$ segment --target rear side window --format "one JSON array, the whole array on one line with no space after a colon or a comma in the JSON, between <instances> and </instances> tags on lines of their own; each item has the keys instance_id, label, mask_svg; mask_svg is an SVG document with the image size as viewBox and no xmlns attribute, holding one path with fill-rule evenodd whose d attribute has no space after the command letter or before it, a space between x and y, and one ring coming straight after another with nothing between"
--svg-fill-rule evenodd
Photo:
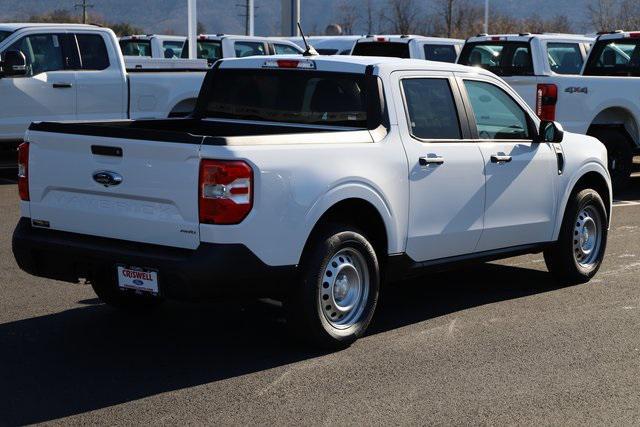
<instances>
[{"instance_id":1,"label":"rear side window","mask_svg":"<svg viewBox=\"0 0 640 427\"><path fill-rule=\"evenodd\" d=\"M150 57L152 56L151 49L151 44L149 40L121 40L119 43L123 56L135 56Z\"/></svg>"},{"instance_id":2,"label":"rear side window","mask_svg":"<svg viewBox=\"0 0 640 427\"><path fill-rule=\"evenodd\" d=\"M258 42L235 42L234 46L235 50L236 57L258 56L262 55L266 55L266 52L264 43Z\"/></svg>"},{"instance_id":3,"label":"rear side window","mask_svg":"<svg viewBox=\"0 0 640 427\"><path fill-rule=\"evenodd\" d=\"M164 57L169 59L174 58L180 58L182 53L183 45L184 47L184 42L180 41L163 41L163 51Z\"/></svg>"},{"instance_id":4,"label":"rear side window","mask_svg":"<svg viewBox=\"0 0 640 427\"><path fill-rule=\"evenodd\" d=\"M583 65L583 56L579 44L575 43L547 43L547 54L550 67L553 72L560 74L579 74Z\"/></svg>"},{"instance_id":5,"label":"rear side window","mask_svg":"<svg viewBox=\"0 0 640 427\"><path fill-rule=\"evenodd\" d=\"M457 54L453 45L430 45L426 44L428 45L424 45L424 52L426 60L437 61L442 62L455 63L457 58Z\"/></svg>"},{"instance_id":6,"label":"rear side window","mask_svg":"<svg viewBox=\"0 0 640 427\"><path fill-rule=\"evenodd\" d=\"M109 67L110 64L107 49L103 37L97 34L76 34L81 59L82 69L87 70L103 70Z\"/></svg>"},{"instance_id":7,"label":"rear side window","mask_svg":"<svg viewBox=\"0 0 640 427\"><path fill-rule=\"evenodd\" d=\"M280 44L276 43L272 46L274 46L274 50L276 55L287 54L297 54L301 53L298 50L291 46L284 44Z\"/></svg>"},{"instance_id":8,"label":"rear side window","mask_svg":"<svg viewBox=\"0 0 640 427\"><path fill-rule=\"evenodd\" d=\"M528 121L525 112L516 101L500 88L490 83L468 80L464 82L474 114L479 136L482 139L502 140L521 139L528 140L530 137Z\"/></svg>"},{"instance_id":9,"label":"rear side window","mask_svg":"<svg viewBox=\"0 0 640 427\"><path fill-rule=\"evenodd\" d=\"M493 72L498 75L503 76L507 76L522 75L520 76L534 75L530 46L528 42L477 42L465 44L459 62L464 65L479 66Z\"/></svg>"},{"instance_id":10,"label":"rear side window","mask_svg":"<svg viewBox=\"0 0 640 427\"><path fill-rule=\"evenodd\" d=\"M625 76L640 76L640 40L636 39L618 39L614 40L604 40L596 43L591 52L585 71L584 75Z\"/></svg>"},{"instance_id":11,"label":"rear side window","mask_svg":"<svg viewBox=\"0 0 640 427\"><path fill-rule=\"evenodd\" d=\"M402 79L402 87L404 92L407 112L409 118L411 134L420 139L461 139L461 133L457 111L450 85L448 79L422 78Z\"/></svg>"},{"instance_id":12,"label":"rear side window","mask_svg":"<svg viewBox=\"0 0 640 427\"><path fill-rule=\"evenodd\" d=\"M362 56L371 56L390 57L409 58L410 56L408 43L386 42L358 42L355 46L351 55Z\"/></svg>"},{"instance_id":13,"label":"rear side window","mask_svg":"<svg viewBox=\"0 0 640 427\"><path fill-rule=\"evenodd\" d=\"M312 72L292 70L217 70L206 90L207 103L204 115L209 117L308 124L331 125L361 128L366 128L368 115L367 90L365 75L359 74L324 72Z\"/></svg>"}]
</instances>

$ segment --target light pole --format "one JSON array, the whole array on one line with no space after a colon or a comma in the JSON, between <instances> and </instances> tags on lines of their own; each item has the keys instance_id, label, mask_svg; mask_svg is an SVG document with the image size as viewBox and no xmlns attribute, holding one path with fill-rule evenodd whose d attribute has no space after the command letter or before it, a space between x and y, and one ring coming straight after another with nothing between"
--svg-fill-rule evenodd
<instances>
[{"instance_id":1,"label":"light pole","mask_svg":"<svg viewBox=\"0 0 640 427\"><path fill-rule=\"evenodd\" d=\"M196 0L188 0L188 46L189 50L188 54L190 59L197 59L197 15Z\"/></svg>"},{"instance_id":2,"label":"light pole","mask_svg":"<svg viewBox=\"0 0 640 427\"><path fill-rule=\"evenodd\" d=\"M484 23L483 32L487 34L489 33L489 0L485 0L484 17Z\"/></svg>"}]
</instances>

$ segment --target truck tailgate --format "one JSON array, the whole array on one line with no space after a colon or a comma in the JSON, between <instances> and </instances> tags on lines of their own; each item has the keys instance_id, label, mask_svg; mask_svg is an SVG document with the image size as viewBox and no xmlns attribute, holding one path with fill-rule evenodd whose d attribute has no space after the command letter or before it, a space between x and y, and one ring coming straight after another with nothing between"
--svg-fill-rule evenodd
<instances>
[{"instance_id":1,"label":"truck tailgate","mask_svg":"<svg viewBox=\"0 0 640 427\"><path fill-rule=\"evenodd\" d=\"M179 143L70 134L51 132L30 131L26 136L29 143L29 169L30 213L33 224L63 231L184 248L196 248L199 243L198 196L199 145L195 143ZM103 185L105 175L95 176L98 172L106 172L108 177L121 177L121 183L114 185Z\"/></svg>"}]
</instances>

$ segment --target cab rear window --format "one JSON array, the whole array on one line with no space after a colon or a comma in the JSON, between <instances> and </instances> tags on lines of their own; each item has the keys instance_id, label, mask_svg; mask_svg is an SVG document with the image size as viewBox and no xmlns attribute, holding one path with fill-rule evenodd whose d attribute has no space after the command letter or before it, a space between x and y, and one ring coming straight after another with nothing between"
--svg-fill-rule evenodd
<instances>
[{"instance_id":1,"label":"cab rear window","mask_svg":"<svg viewBox=\"0 0 640 427\"><path fill-rule=\"evenodd\" d=\"M529 76L534 75L530 45L528 42L510 42L506 41L498 42L489 41L485 42L466 43L460 56L459 63L465 65L481 67L501 76Z\"/></svg>"},{"instance_id":2,"label":"cab rear window","mask_svg":"<svg viewBox=\"0 0 640 427\"><path fill-rule=\"evenodd\" d=\"M308 124L328 125L364 128L368 127L368 115L367 78L361 74L311 71L285 70L217 70L210 80L210 86L206 88L206 102L204 116L208 117Z\"/></svg>"},{"instance_id":3,"label":"cab rear window","mask_svg":"<svg viewBox=\"0 0 640 427\"><path fill-rule=\"evenodd\" d=\"M408 43L388 42L358 42L355 46L351 55L362 56L371 56L390 57L409 58L410 56Z\"/></svg>"},{"instance_id":4,"label":"cab rear window","mask_svg":"<svg viewBox=\"0 0 640 427\"><path fill-rule=\"evenodd\" d=\"M605 40L597 42L593 48L586 67L583 75L608 76L640 76L640 39L617 39L615 40Z\"/></svg>"},{"instance_id":5,"label":"cab rear window","mask_svg":"<svg viewBox=\"0 0 640 427\"><path fill-rule=\"evenodd\" d=\"M152 56L151 47L151 42L148 40L121 40L119 43L123 56L135 56L150 57Z\"/></svg>"}]
</instances>

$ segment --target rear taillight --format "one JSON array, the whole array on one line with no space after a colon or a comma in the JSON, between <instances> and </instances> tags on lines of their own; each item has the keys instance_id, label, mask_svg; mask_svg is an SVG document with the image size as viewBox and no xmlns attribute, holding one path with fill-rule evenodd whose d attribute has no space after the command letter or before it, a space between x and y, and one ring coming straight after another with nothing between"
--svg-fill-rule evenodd
<instances>
[{"instance_id":1,"label":"rear taillight","mask_svg":"<svg viewBox=\"0 0 640 427\"><path fill-rule=\"evenodd\" d=\"M557 85L553 84L537 84L536 101L536 113L540 119L545 120L554 121L556 113L556 106L558 95Z\"/></svg>"},{"instance_id":2,"label":"rear taillight","mask_svg":"<svg viewBox=\"0 0 640 427\"><path fill-rule=\"evenodd\" d=\"M18 187L20 199L24 201L29 201L29 190L28 171L29 149L29 144L26 142L19 144L18 151Z\"/></svg>"},{"instance_id":3,"label":"rear taillight","mask_svg":"<svg viewBox=\"0 0 640 427\"><path fill-rule=\"evenodd\" d=\"M202 160L200 165L199 184L199 211L200 223L221 224L238 224L248 215L252 208L253 198L253 173L251 167L243 161Z\"/></svg>"}]
</instances>

